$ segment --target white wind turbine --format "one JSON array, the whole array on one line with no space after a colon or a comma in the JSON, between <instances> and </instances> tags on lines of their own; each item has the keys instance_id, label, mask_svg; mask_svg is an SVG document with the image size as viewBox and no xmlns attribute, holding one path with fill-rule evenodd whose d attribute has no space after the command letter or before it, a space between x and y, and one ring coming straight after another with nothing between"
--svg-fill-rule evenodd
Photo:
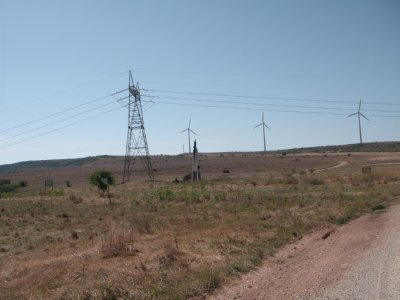
<instances>
[{"instance_id":1,"label":"white wind turbine","mask_svg":"<svg viewBox=\"0 0 400 300\"><path fill-rule=\"evenodd\" d=\"M347 118L355 115L358 115L359 130L360 144L362 144L363 143L362 138L361 120L361 116L367 120L369 121L369 120L366 116L362 114L360 110L361 108L361 99L360 99L358 111L354 113L347 116L346 116Z\"/></svg>"},{"instance_id":2,"label":"white wind turbine","mask_svg":"<svg viewBox=\"0 0 400 300\"><path fill-rule=\"evenodd\" d=\"M191 147L190 134L192 133L196 135L198 135L193 131L192 131L190 127L191 125L191 119L189 119L189 124L188 128L187 128L180 132L182 133L186 131L188 132L188 145L189 145L188 149L188 153L191 153Z\"/></svg>"},{"instance_id":3,"label":"white wind turbine","mask_svg":"<svg viewBox=\"0 0 400 300\"><path fill-rule=\"evenodd\" d=\"M253 128L254 129L260 126L262 126L263 130L263 136L264 148L264 152L266 152L266 145L265 132L265 128L269 128L267 129L271 130L266 124L264 120L264 111L262 114L262 122Z\"/></svg>"}]
</instances>

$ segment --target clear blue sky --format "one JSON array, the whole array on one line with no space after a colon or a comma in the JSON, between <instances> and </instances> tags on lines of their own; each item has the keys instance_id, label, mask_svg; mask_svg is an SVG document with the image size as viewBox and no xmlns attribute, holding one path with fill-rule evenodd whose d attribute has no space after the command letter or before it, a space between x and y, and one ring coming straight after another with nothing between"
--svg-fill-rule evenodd
<instances>
[{"instance_id":1,"label":"clear blue sky","mask_svg":"<svg viewBox=\"0 0 400 300\"><path fill-rule=\"evenodd\" d=\"M179 132L187 127L188 119L192 118L192 128L197 134L199 152L236 151L254 151L263 149L261 128L253 129L261 120L262 111L271 130L267 132L267 146L269 150L308 146L358 143L358 120L343 116L357 111L359 98L363 101L362 111L371 121L362 120L364 142L400 140L400 0L307 1L97 1L39 1L0 0L0 164L27 160L81 157L92 155L125 155L127 113L111 96L30 124L20 125L110 94L128 87L128 70L134 71L134 78L143 89L193 92L248 96L244 98L155 92L144 92L155 97L153 101L186 104L144 103L144 120L151 154L176 154L182 152L182 144L187 149L187 136ZM253 98L249 96L315 100L324 100L319 102L263 98ZM187 104L247 108L239 109L191 106ZM75 125L68 125L104 112L103 115ZM276 110L317 112L313 114L276 111ZM186 100L169 98L197 99Z\"/></svg>"}]
</instances>

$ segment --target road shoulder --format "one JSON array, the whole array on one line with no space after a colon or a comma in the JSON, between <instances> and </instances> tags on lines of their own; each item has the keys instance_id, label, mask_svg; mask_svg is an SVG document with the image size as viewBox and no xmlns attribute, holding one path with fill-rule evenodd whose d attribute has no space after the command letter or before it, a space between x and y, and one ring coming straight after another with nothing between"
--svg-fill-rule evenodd
<instances>
[{"instance_id":1,"label":"road shoulder","mask_svg":"<svg viewBox=\"0 0 400 300\"><path fill-rule=\"evenodd\" d=\"M323 290L339 281L343 275L347 271L354 265L367 253L369 248L374 244L387 224L394 215L400 214L400 205L396 204L392 206L388 212L367 214L341 227L329 226L318 229L299 240L284 247L273 257L266 259L263 265L255 271L251 272L233 280L220 289L216 290L208 299L307 299L314 295L320 294Z\"/></svg>"}]
</instances>

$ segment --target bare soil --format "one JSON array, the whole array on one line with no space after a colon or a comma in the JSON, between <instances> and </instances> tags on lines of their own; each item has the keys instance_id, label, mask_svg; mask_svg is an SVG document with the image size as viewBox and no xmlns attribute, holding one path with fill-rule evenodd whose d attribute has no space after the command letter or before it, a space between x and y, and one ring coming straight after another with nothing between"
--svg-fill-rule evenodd
<instances>
[{"instance_id":1,"label":"bare soil","mask_svg":"<svg viewBox=\"0 0 400 300\"><path fill-rule=\"evenodd\" d=\"M232 281L221 289L214 292L208 299L329 299L390 299L381 297L375 298L375 294L365 294L360 298L360 291L367 289L363 279L363 274L358 274L360 283L357 290L346 290L341 286L335 297L333 293L334 285L344 276L345 272L351 270L375 244L381 235L387 236L388 231L384 227L392 221L391 231L394 225L398 226L399 220L400 205L397 204L392 208L393 212L389 213L384 212L365 215L341 227L329 226L316 230L298 241L284 247L273 257L267 259L262 267L237 279ZM375 255L374 260L378 262L385 253L380 252L379 256ZM380 265L371 273L381 274ZM397 282L398 276L390 280Z\"/></svg>"}]
</instances>

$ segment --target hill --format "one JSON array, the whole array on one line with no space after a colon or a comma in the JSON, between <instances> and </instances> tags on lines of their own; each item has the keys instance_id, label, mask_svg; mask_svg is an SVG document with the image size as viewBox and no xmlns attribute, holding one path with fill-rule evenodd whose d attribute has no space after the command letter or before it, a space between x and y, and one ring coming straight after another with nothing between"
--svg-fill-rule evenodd
<instances>
[{"instance_id":1,"label":"hill","mask_svg":"<svg viewBox=\"0 0 400 300\"><path fill-rule=\"evenodd\" d=\"M108 161L109 162L117 160L121 160L121 156L112 156L105 155L101 156L89 157L73 159L61 159L51 160L29 161L21 162L10 164L0 165L0 174L7 174L19 172L23 170L46 168L54 168L77 167ZM378 142L359 144L336 145L298 148L278 150L271 151L267 151L268 154L280 154L284 153L288 154L311 153L321 153L330 152L334 153L361 152L400 152L400 142L393 142ZM240 154L260 153L262 152L240 152ZM238 154L238 152L223 152L227 154Z\"/></svg>"},{"instance_id":2,"label":"hill","mask_svg":"<svg viewBox=\"0 0 400 300\"><path fill-rule=\"evenodd\" d=\"M272 151L268 153L277 153L284 152L293 154L296 153L304 153L315 152L319 153L330 152L396 152L400 151L400 142L393 141L389 142L375 142L371 143L339 145L320 146L314 147L298 148L276 151Z\"/></svg>"},{"instance_id":3,"label":"hill","mask_svg":"<svg viewBox=\"0 0 400 300\"><path fill-rule=\"evenodd\" d=\"M85 157L87 158L67 159L48 160L32 161L27 161L10 164L0 165L0 174L13 173L28 169L45 168L71 167L83 166L83 165L91 163L97 160L97 157Z\"/></svg>"}]
</instances>

